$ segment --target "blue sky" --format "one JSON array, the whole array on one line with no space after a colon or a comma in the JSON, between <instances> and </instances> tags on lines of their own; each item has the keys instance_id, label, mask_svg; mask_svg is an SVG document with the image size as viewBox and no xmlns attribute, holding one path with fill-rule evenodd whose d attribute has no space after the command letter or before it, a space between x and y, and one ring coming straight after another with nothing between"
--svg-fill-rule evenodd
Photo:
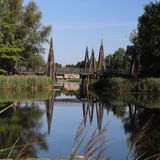
<instances>
[{"instance_id":1,"label":"blue sky","mask_svg":"<svg viewBox=\"0 0 160 160\"><path fill-rule=\"evenodd\" d=\"M102 38L104 42L105 52L106 55L112 53L116 50L121 47L125 48L129 43L128 39L129 35L132 30L137 28L137 22L138 17L142 15L144 6L146 3L151 2L148 0L35 0L43 14L43 18L42 21L44 24L48 24L52 26L52 36L54 41L54 45L55 57L56 62L63 64L75 64L79 61L84 59L85 48L87 44L91 53L92 46L95 51L96 57L98 57L98 52L100 44ZM45 59L48 55L48 46L46 46L46 52ZM30 0L24 0L26 4ZM157 0L151 0L154 2Z\"/></svg>"}]
</instances>

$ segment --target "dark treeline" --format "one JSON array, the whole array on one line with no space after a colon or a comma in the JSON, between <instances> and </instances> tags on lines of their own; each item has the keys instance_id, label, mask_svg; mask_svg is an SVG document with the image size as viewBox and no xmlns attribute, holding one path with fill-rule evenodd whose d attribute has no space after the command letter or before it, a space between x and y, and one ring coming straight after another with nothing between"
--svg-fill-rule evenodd
<instances>
[{"instance_id":1,"label":"dark treeline","mask_svg":"<svg viewBox=\"0 0 160 160\"><path fill-rule=\"evenodd\" d=\"M130 74L135 76L148 77L152 76L156 77L160 76L160 26L160 2L156 2L156 3L151 2L144 7L144 11L143 15L138 18L138 25L137 30L134 30L130 35L130 37L131 45L128 45L126 51L123 49L119 49L112 55L107 56L106 59L107 64L113 69L120 69L125 71L129 70Z\"/></svg>"},{"instance_id":2,"label":"dark treeline","mask_svg":"<svg viewBox=\"0 0 160 160\"><path fill-rule=\"evenodd\" d=\"M139 72L141 69L141 75L144 76L160 76L160 66L159 68L160 62L160 13L160 2L153 3L151 2L144 7L144 11L143 15L138 18L138 24L137 31L133 32L130 37L130 39L132 43L132 45L128 46L127 49L126 54L130 56L132 60L131 71L132 74L140 74Z\"/></svg>"}]
</instances>

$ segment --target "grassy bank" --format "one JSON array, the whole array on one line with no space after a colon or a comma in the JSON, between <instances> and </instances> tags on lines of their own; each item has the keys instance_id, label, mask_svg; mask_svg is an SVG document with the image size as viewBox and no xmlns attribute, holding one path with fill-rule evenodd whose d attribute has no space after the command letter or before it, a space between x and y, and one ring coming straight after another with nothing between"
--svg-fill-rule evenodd
<instances>
[{"instance_id":1,"label":"grassy bank","mask_svg":"<svg viewBox=\"0 0 160 160\"><path fill-rule=\"evenodd\" d=\"M105 92L111 91L118 92L130 92L137 93L154 94L159 94L160 92L160 78L150 78L134 80L121 78L112 78L108 79L102 79L95 82L91 84L91 85L93 89L98 91L98 90L102 92L102 91Z\"/></svg>"},{"instance_id":2,"label":"grassy bank","mask_svg":"<svg viewBox=\"0 0 160 160\"><path fill-rule=\"evenodd\" d=\"M5 91L9 90L10 91L14 90L18 91L27 90L37 90L52 89L53 83L53 82L49 77L43 76L0 76L0 90L3 91L1 90Z\"/></svg>"}]
</instances>

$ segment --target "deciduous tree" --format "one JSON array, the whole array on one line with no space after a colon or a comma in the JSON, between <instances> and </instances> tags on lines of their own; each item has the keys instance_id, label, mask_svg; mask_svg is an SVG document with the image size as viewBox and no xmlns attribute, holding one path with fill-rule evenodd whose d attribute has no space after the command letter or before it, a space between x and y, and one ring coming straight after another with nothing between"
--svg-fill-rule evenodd
<instances>
[{"instance_id":1,"label":"deciduous tree","mask_svg":"<svg viewBox=\"0 0 160 160\"><path fill-rule=\"evenodd\" d=\"M111 69L125 71L129 72L127 71L129 71L129 67L130 61L128 57L127 58L126 53L124 49L123 48L119 48L114 54L109 54L111 55L106 56L106 63L110 68Z\"/></svg>"},{"instance_id":2,"label":"deciduous tree","mask_svg":"<svg viewBox=\"0 0 160 160\"><path fill-rule=\"evenodd\" d=\"M142 16L140 18L139 16L138 31L138 41L140 48L141 58L142 68L142 72L144 76L160 76L160 2L154 2L156 3L151 2L144 7L144 12Z\"/></svg>"},{"instance_id":3,"label":"deciduous tree","mask_svg":"<svg viewBox=\"0 0 160 160\"><path fill-rule=\"evenodd\" d=\"M39 10L35 2L29 2L26 6L23 4L23 0L2 0L0 3L0 58L0 65L1 71L6 71L9 73L13 73L15 68L18 66L22 65L34 67L35 66L31 65L35 63L31 62L35 60L32 58L44 52L43 43L48 41L48 36L51 30L51 26L46 26L41 23L42 15L42 14Z\"/></svg>"}]
</instances>

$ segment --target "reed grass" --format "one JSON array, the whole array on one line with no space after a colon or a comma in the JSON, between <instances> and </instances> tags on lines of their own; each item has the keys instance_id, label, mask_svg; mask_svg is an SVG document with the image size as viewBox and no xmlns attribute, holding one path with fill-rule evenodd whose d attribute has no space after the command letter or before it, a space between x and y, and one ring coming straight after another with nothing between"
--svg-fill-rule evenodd
<instances>
[{"instance_id":1,"label":"reed grass","mask_svg":"<svg viewBox=\"0 0 160 160\"><path fill-rule=\"evenodd\" d=\"M14 90L18 91L23 90L39 90L52 88L50 87L53 85L53 81L48 77L44 76L19 76L15 75L17 76L0 76L0 90Z\"/></svg>"},{"instance_id":2,"label":"reed grass","mask_svg":"<svg viewBox=\"0 0 160 160\"><path fill-rule=\"evenodd\" d=\"M152 119L154 117L151 117L143 126L137 135L134 137L133 141L130 146L130 149L126 158L126 160L134 159L137 160L154 160L152 159L159 160L160 158L160 154L158 154L160 153L149 156L147 156L147 152L148 152L147 148L150 146L149 135L150 132ZM135 154L136 152L136 156ZM132 157L134 158L131 158Z\"/></svg>"},{"instance_id":3,"label":"reed grass","mask_svg":"<svg viewBox=\"0 0 160 160\"><path fill-rule=\"evenodd\" d=\"M136 150L137 155L136 156L136 160L139 158L137 157L142 157L146 154L146 150L150 143L149 142L149 132L151 124L151 122L152 116L143 126L139 132L134 138L133 141L130 146L130 149L127 156L126 160L130 159L128 158L130 157L135 154L134 153Z\"/></svg>"},{"instance_id":4,"label":"reed grass","mask_svg":"<svg viewBox=\"0 0 160 160\"><path fill-rule=\"evenodd\" d=\"M86 132L86 127L83 120L77 130L73 145L73 150L71 156L68 158L71 160L79 159L88 160L92 159L101 160L109 160L110 158L104 155L105 150L106 138L107 127L108 125L101 130L99 131L95 130L89 138L88 140L86 137L87 133ZM80 150L81 147L84 142L87 142L85 147L83 148L85 149Z\"/></svg>"},{"instance_id":5,"label":"reed grass","mask_svg":"<svg viewBox=\"0 0 160 160\"><path fill-rule=\"evenodd\" d=\"M83 123L81 121L81 125L78 127L73 147L73 151L69 159L72 160L79 159L88 160L92 159L101 160L111 160L111 158L106 156L105 155L105 145L107 141L106 140L107 126L98 132L95 130L90 137L87 142L85 148L80 151L80 147L85 139L86 132L85 134L86 129ZM148 151L147 150L148 146L150 145L149 136L150 131L151 127L151 121L153 117L151 117L143 126L139 132L134 138L130 146L130 148L126 157L126 160L133 160L131 159L138 160L148 160L157 159L157 160L160 158L160 154L155 154L147 157L146 155Z\"/></svg>"}]
</instances>

